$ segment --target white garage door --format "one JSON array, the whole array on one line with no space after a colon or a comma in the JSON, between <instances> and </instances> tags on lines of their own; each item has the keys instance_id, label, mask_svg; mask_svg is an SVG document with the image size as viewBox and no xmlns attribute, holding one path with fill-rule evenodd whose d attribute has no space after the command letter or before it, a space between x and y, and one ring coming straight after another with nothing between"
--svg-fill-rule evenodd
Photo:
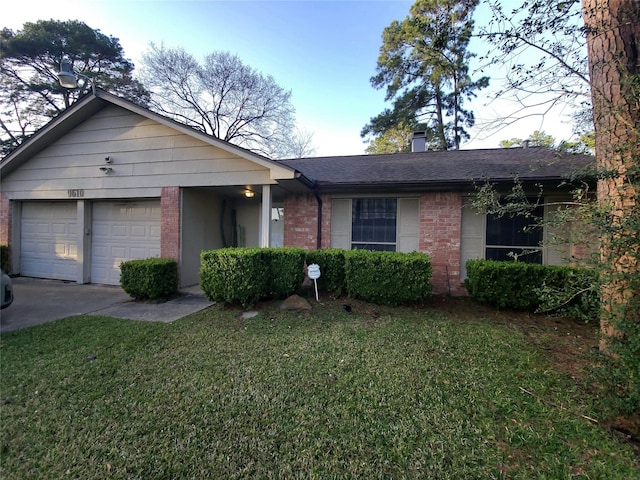
<instances>
[{"instance_id":1,"label":"white garage door","mask_svg":"<svg viewBox=\"0 0 640 480\"><path fill-rule=\"evenodd\" d=\"M22 208L21 224L20 261L20 271L22 275L33 277L77 281L79 268L77 261L77 207L75 202L24 202Z\"/></svg>"},{"instance_id":2,"label":"white garage door","mask_svg":"<svg viewBox=\"0 0 640 480\"><path fill-rule=\"evenodd\" d=\"M120 270L119 266L122 261L160 256L160 200L142 200L126 202L97 202L93 204L92 240L91 257L91 282L112 285L118 285L120 280Z\"/></svg>"}]
</instances>

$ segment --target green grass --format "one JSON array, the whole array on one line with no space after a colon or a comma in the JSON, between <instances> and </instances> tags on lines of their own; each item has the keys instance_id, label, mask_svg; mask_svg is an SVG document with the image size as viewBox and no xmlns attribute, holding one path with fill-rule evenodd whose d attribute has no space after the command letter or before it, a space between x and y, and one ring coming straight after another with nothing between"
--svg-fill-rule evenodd
<instances>
[{"instance_id":1,"label":"green grass","mask_svg":"<svg viewBox=\"0 0 640 480\"><path fill-rule=\"evenodd\" d=\"M553 370L545 356L518 331L479 318L455 321L433 310L355 308L350 316L338 304L326 303L307 313L287 313L267 304L256 319L240 320L238 310L215 307L171 324L146 323L92 316L71 318L1 336L0 391L0 479L113 478L139 479L202 478L488 478L588 478L625 479L640 478L633 450L600 427L574 413L596 417L595 401L579 391L571 379Z\"/></svg>"}]
</instances>

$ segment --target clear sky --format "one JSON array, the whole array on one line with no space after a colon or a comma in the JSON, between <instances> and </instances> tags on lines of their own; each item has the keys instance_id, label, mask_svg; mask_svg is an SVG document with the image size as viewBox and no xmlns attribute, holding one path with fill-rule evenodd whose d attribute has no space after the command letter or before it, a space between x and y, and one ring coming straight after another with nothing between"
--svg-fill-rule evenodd
<instances>
[{"instance_id":1,"label":"clear sky","mask_svg":"<svg viewBox=\"0 0 640 480\"><path fill-rule=\"evenodd\" d=\"M141 56L151 42L169 47L181 47L199 59L211 51L221 50L237 54L244 63L265 74L272 75L278 84L291 91L298 124L303 130L313 132L317 155L347 155L363 153L366 147L359 135L363 125L385 108L384 91L374 90L369 81L375 70L383 29L395 19L400 20L407 16L413 1L399 0L182 0L121 0L47 1L24 0L7 2L1 8L0 26L18 30L27 22L50 19L63 20L81 20L91 27L119 39L125 53L137 66L141 66ZM472 133L472 141L465 144L461 148L496 148L500 140L514 137L525 138L536 129L544 130L559 139L569 139L572 129L559 110L542 122L538 118L492 134L482 124L500 115L500 110L510 106L498 103L487 105L486 94L482 94L472 105L479 125ZM497 65L490 75L497 88L503 65Z\"/></svg>"}]
</instances>

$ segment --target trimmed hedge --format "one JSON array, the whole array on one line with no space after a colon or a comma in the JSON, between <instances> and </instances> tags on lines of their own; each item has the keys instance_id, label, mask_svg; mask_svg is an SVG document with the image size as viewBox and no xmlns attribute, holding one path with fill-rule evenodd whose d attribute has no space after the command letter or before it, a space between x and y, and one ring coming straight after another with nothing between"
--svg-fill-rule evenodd
<instances>
[{"instance_id":1,"label":"trimmed hedge","mask_svg":"<svg viewBox=\"0 0 640 480\"><path fill-rule=\"evenodd\" d=\"M157 300L166 299L177 293L178 289L178 273L177 262L172 259L150 258L148 259L133 260L122 262L120 266L121 274L120 279L120 283L124 291L134 298L140 300Z\"/></svg>"},{"instance_id":2,"label":"trimmed hedge","mask_svg":"<svg viewBox=\"0 0 640 480\"><path fill-rule=\"evenodd\" d=\"M268 291L269 277L268 265L263 250L259 248L225 248L209 251L202 251L201 256L200 285L208 300L230 304L239 303L246 307L258 301Z\"/></svg>"},{"instance_id":3,"label":"trimmed hedge","mask_svg":"<svg viewBox=\"0 0 640 480\"><path fill-rule=\"evenodd\" d=\"M305 251L300 248L283 247L285 248L269 248L263 250L269 262L270 280L269 295L276 297L285 297L295 292L303 283L305 276L304 268L305 256Z\"/></svg>"},{"instance_id":4,"label":"trimmed hedge","mask_svg":"<svg viewBox=\"0 0 640 480\"><path fill-rule=\"evenodd\" d=\"M432 286L430 282L432 275L431 261L428 255L421 253L384 252L360 250L345 251L345 274L347 291L350 296L373 303L392 306L414 302L424 301L432 294Z\"/></svg>"},{"instance_id":5,"label":"trimmed hedge","mask_svg":"<svg viewBox=\"0 0 640 480\"><path fill-rule=\"evenodd\" d=\"M6 245L0 245L0 269L6 273L8 273L9 261L8 246Z\"/></svg>"},{"instance_id":6,"label":"trimmed hedge","mask_svg":"<svg viewBox=\"0 0 640 480\"><path fill-rule=\"evenodd\" d=\"M597 318L599 306L597 283L597 276L595 271L573 267L530 264L519 262L504 262L488 260L469 260L466 264L468 278L464 282L469 293L473 298L500 308L508 308L533 312L550 311L587 320Z\"/></svg>"},{"instance_id":7,"label":"trimmed hedge","mask_svg":"<svg viewBox=\"0 0 640 480\"><path fill-rule=\"evenodd\" d=\"M316 264L320 267L321 276L317 281L319 289L327 292L336 296L340 296L346 291L345 282L345 249L329 248L306 252L306 259L307 265Z\"/></svg>"},{"instance_id":8,"label":"trimmed hedge","mask_svg":"<svg viewBox=\"0 0 640 480\"><path fill-rule=\"evenodd\" d=\"M304 279L304 263L305 255L303 249L291 248L225 248L201 252L200 285L209 300L230 304L238 303L246 307L254 304L260 299L273 296L280 297L292 294L300 287Z\"/></svg>"},{"instance_id":9,"label":"trimmed hedge","mask_svg":"<svg viewBox=\"0 0 640 480\"><path fill-rule=\"evenodd\" d=\"M282 297L292 294L300 288L304 279L304 262L319 264L321 271L319 286L334 294L341 295L346 289L352 297L375 303L394 306L406 303L422 301L431 295L432 287L430 283L432 272L430 260L427 255L418 253L374 252L362 250L348 251L337 249L326 249L309 252L296 248L224 248L201 252L200 285L208 299L227 304L240 304L247 307L264 298Z\"/></svg>"}]
</instances>

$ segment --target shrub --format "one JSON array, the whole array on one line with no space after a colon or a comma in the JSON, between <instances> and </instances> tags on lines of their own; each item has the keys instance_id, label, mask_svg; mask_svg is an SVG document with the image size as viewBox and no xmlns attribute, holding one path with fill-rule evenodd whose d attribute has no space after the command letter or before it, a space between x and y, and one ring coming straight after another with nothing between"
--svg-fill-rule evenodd
<instances>
[{"instance_id":1,"label":"shrub","mask_svg":"<svg viewBox=\"0 0 640 480\"><path fill-rule=\"evenodd\" d=\"M392 306L413 302L423 301L431 295L432 287L430 282L432 274L430 259L426 254L416 253L383 252L360 250L353 250L345 252L345 272L346 284L349 295L373 303Z\"/></svg>"},{"instance_id":2,"label":"shrub","mask_svg":"<svg viewBox=\"0 0 640 480\"><path fill-rule=\"evenodd\" d=\"M202 251L201 256L200 285L209 300L229 304L239 303L245 307L255 303L269 291L270 277L270 264L265 253L265 249L257 248L224 248L210 251Z\"/></svg>"},{"instance_id":3,"label":"shrub","mask_svg":"<svg viewBox=\"0 0 640 480\"><path fill-rule=\"evenodd\" d=\"M597 317L599 305L596 273L590 270L571 267L547 266L517 262L505 262L486 260L471 260L466 263L468 279L464 282L470 295L478 300L500 308L509 308L534 312L553 312L586 320Z\"/></svg>"},{"instance_id":4,"label":"shrub","mask_svg":"<svg viewBox=\"0 0 640 480\"><path fill-rule=\"evenodd\" d=\"M268 259L269 263L270 277L270 288L268 293L275 297L284 297L292 294L298 289L304 280L305 275L304 271L305 251L300 248L290 248L273 248L263 249L264 253Z\"/></svg>"},{"instance_id":5,"label":"shrub","mask_svg":"<svg viewBox=\"0 0 640 480\"><path fill-rule=\"evenodd\" d=\"M274 296L279 297L289 295L298 289L304 280L304 250L296 248L226 248L202 252L201 256L200 285L209 300L230 304L238 303L246 307L251 305L261 299Z\"/></svg>"},{"instance_id":6,"label":"shrub","mask_svg":"<svg viewBox=\"0 0 640 480\"><path fill-rule=\"evenodd\" d=\"M306 261L308 265L313 264L319 264L321 275L317 281L319 289L330 293L336 296L342 295L345 291L345 250L333 248L318 250L306 252Z\"/></svg>"},{"instance_id":7,"label":"shrub","mask_svg":"<svg viewBox=\"0 0 640 480\"><path fill-rule=\"evenodd\" d=\"M9 263L8 246L6 245L0 245L0 269L6 273L8 273L9 269Z\"/></svg>"},{"instance_id":8,"label":"shrub","mask_svg":"<svg viewBox=\"0 0 640 480\"><path fill-rule=\"evenodd\" d=\"M120 279L120 283L125 292L134 298L140 300L158 300L168 298L176 293L178 289L178 272L177 263L174 259L148 258L150 259L133 260L122 262L120 266L121 274Z\"/></svg>"}]
</instances>

